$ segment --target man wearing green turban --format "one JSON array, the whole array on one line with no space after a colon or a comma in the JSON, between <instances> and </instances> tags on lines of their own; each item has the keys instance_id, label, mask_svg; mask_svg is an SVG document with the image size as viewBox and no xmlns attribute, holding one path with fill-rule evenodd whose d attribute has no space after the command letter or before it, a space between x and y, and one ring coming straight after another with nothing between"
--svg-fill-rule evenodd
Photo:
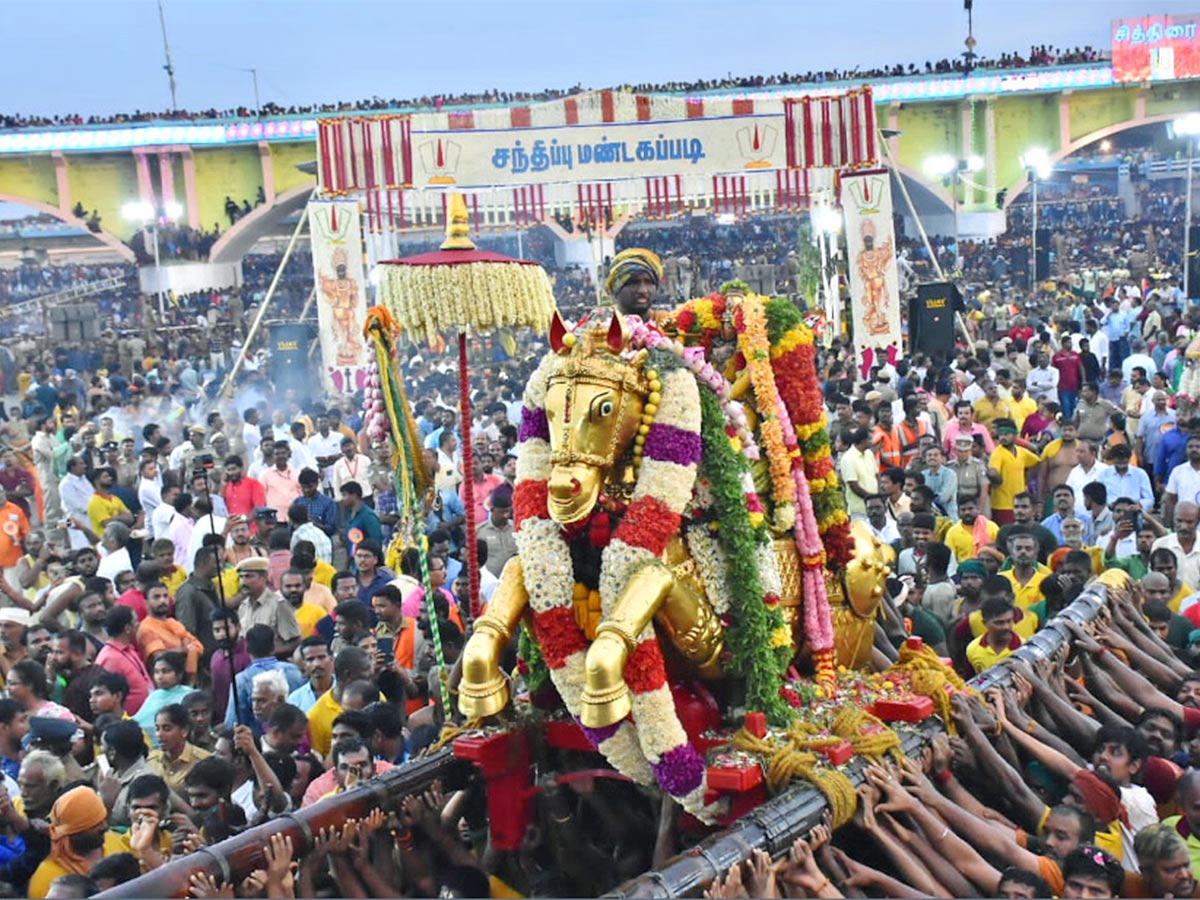
<instances>
[{"instance_id":1,"label":"man wearing green turban","mask_svg":"<svg viewBox=\"0 0 1200 900\"><path fill-rule=\"evenodd\" d=\"M628 248L617 254L612 260L606 282L606 288L613 298L618 311L624 315L636 315L646 320L663 277L663 266L658 256L651 251L641 248Z\"/></svg>"}]
</instances>

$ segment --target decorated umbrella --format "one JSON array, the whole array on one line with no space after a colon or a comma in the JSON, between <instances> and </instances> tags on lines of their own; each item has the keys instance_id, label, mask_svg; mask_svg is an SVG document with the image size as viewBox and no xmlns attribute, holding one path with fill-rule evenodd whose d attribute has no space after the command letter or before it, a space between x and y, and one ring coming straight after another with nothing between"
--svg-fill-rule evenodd
<instances>
[{"instance_id":1,"label":"decorated umbrella","mask_svg":"<svg viewBox=\"0 0 1200 900\"><path fill-rule=\"evenodd\" d=\"M453 194L447 207L447 238L438 251L380 263L379 301L411 336L435 343L442 333L457 333L460 417L463 424L462 459L465 476L464 495L467 561L471 618L479 617L480 609L474 490L472 475L471 412L468 372L468 334L527 326L540 335L547 330L555 305L549 277L539 264L477 249L468 236L468 211L462 195Z\"/></svg>"}]
</instances>

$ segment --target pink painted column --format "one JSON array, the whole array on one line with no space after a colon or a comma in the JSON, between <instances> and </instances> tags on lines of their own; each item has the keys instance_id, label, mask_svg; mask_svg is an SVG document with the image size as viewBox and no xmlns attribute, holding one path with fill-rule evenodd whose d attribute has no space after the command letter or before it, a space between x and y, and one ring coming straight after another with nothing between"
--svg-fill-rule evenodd
<instances>
[{"instance_id":1,"label":"pink painted column","mask_svg":"<svg viewBox=\"0 0 1200 900\"><path fill-rule=\"evenodd\" d=\"M191 146L182 146L177 149L181 155L183 172L185 197L185 212L189 226L198 229L202 228L201 224L196 184L195 161Z\"/></svg>"},{"instance_id":2,"label":"pink painted column","mask_svg":"<svg viewBox=\"0 0 1200 900\"><path fill-rule=\"evenodd\" d=\"M62 152L56 151L51 154L55 168L56 186L59 210L69 215L72 206L69 179L65 156Z\"/></svg>"},{"instance_id":3,"label":"pink painted column","mask_svg":"<svg viewBox=\"0 0 1200 900\"><path fill-rule=\"evenodd\" d=\"M259 141L257 145L260 159L263 186L266 205L270 206L274 204L276 197L276 193L274 181L273 162L269 144L265 141Z\"/></svg>"},{"instance_id":4,"label":"pink painted column","mask_svg":"<svg viewBox=\"0 0 1200 900\"><path fill-rule=\"evenodd\" d=\"M163 148L158 153L159 172L163 207L170 203L175 202L175 193L172 150L168 148Z\"/></svg>"},{"instance_id":5,"label":"pink painted column","mask_svg":"<svg viewBox=\"0 0 1200 900\"><path fill-rule=\"evenodd\" d=\"M145 150L135 149L133 153L135 158L139 196L139 200L157 207L149 167L148 159Z\"/></svg>"},{"instance_id":6,"label":"pink painted column","mask_svg":"<svg viewBox=\"0 0 1200 900\"><path fill-rule=\"evenodd\" d=\"M1146 116L1146 105L1149 89L1145 87L1138 88L1135 98L1134 120L1143 120Z\"/></svg>"}]
</instances>

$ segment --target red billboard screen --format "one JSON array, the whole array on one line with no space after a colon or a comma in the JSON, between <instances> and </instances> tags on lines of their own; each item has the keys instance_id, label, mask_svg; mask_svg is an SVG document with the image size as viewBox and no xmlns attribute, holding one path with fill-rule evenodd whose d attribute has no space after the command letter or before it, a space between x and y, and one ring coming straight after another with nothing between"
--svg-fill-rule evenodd
<instances>
[{"instance_id":1,"label":"red billboard screen","mask_svg":"<svg viewBox=\"0 0 1200 900\"><path fill-rule=\"evenodd\" d=\"M1192 15L1166 15L1114 20L1112 24L1112 65L1114 82L1141 82L1200 77L1200 14Z\"/></svg>"}]
</instances>

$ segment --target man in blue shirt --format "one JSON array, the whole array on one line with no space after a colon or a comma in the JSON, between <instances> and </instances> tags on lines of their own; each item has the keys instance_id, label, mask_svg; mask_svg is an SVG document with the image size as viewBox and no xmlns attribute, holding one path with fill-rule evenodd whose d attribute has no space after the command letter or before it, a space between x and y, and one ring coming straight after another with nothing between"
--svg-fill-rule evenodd
<instances>
[{"instance_id":1,"label":"man in blue shirt","mask_svg":"<svg viewBox=\"0 0 1200 900\"><path fill-rule=\"evenodd\" d=\"M1061 484L1054 487L1052 493L1053 513L1042 521L1042 525L1055 535L1060 543L1064 542L1061 525L1063 520L1067 518L1075 518L1082 522L1084 529L1084 543L1091 545L1093 524L1091 515L1085 511L1076 511L1075 504L1075 496L1073 488L1066 484Z\"/></svg>"},{"instance_id":2,"label":"man in blue shirt","mask_svg":"<svg viewBox=\"0 0 1200 900\"><path fill-rule=\"evenodd\" d=\"M348 481L341 486L341 503L345 517L345 537L352 556L357 548L365 539L381 544L383 536L381 524L375 512L363 502L363 493L361 485L356 481Z\"/></svg>"},{"instance_id":3,"label":"man in blue shirt","mask_svg":"<svg viewBox=\"0 0 1200 900\"><path fill-rule=\"evenodd\" d=\"M1129 314L1120 311L1118 298L1114 297L1109 300L1109 310L1100 321L1103 332L1109 341L1109 359L1108 364L1110 369L1118 368L1129 353L1128 333L1131 325L1131 318Z\"/></svg>"},{"instance_id":4,"label":"man in blue shirt","mask_svg":"<svg viewBox=\"0 0 1200 900\"><path fill-rule=\"evenodd\" d=\"M1147 512L1152 512L1154 504L1154 496L1149 477L1145 471L1131 466L1132 448L1125 443L1113 447L1110 452L1111 467L1100 474L1097 481L1105 485L1109 497L1121 498L1126 497L1135 500Z\"/></svg>"},{"instance_id":5,"label":"man in blue shirt","mask_svg":"<svg viewBox=\"0 0 1200 900\"><path fill-rule=\"evenodd\" d=\"M274 630L268 625L254 625L246 632L245 641L251 660L250 664L237 675L230 689L230 699L224 719L225 726L232 729L236 724L244 724L256 729L256 733L262 732L252 710L251 694L253 678L262 672L280 670L286 678L291 692L305 684L305 678L294 664L278 660L274 655L276 638Z\"/></svg>"},{"instance_id":6,"label":"man in blue shirt","mask_svg":"<svg viewBox=\"0 0 1200 900\"><path fill-rule=\"evenodd\" d=\"M303 506L307 509L309 520L322 530L328 536L334 536L337 526L337 507L332 499L319 491L320 476L316 471L307 468L302 470L298 478L302 494L293 503Z\"/></svg>"}]
</instances>

